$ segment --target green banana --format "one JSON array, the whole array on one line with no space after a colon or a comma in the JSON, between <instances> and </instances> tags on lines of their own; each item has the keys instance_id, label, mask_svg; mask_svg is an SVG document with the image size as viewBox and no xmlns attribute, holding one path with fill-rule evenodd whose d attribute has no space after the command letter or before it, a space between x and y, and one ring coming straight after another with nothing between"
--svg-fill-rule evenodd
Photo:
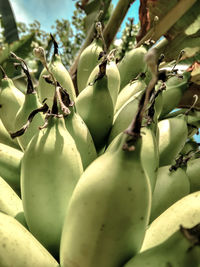
<instances>
[{"instance_id":1,"label":"green banana","mask_svg":"<svg viewBox=\"0 0 200 267\"><path fill-rule=\"evenodd\" d=\"M77 82L79 94L86 86L87 88L88 83L87 82L90 75L92 71L98 64L98 59L101 52L103 51L102 46L102 41L98 39L94 39L92 43L87 47L85 48L81 54L78 64L77 69Z\"/></svg>"},{"instance_id":2,"label":"green banana","mask_svg":"<svg viewBox=\"0 0 200 267\"><path fill-rule=\"evenodd\" d=\"M130 81L136 78L138 74L145 71L146 67L145 60L144 62L144 57L147 52L147 49L144 47L142 46L138 48L135 48L126 53L123 59L117 64L119 71L121 80L120 89L120 90L126 86Z\"/></svg>"},{"instance_id":3,"label":"green banana","mask_svg":"<svg viewBox=\"0 0 200 267\"><path fill-rule=\"evenodd\" d=\"M0 211L5 213L11 216L15 217L18 213L23 212L23 208L21 199L19 197L9 185L1 176L0 178Z\"/></svg>"},{"instance_id":4,"label":"green banana","mask_svg":"<svg viewBox=\"0 0 200 267\"><path fill-rule=\"evenodd\" d=\"M21 161L24 153L19 150L9 146L0 143L0 175L12 188L19 196L20 194L20 177Z\"/></svg>"},{"instance_id":5,"label":"green banana","mask_svg":"<svg viewBox=\"0 0 200 267\"><path fill-rule=\"evenodd\" d=\"M159 134L159 164L160 168L162 166L169 165L173 164L175 159L178 155L178 154L182 149L183 148L188 136L187 121L187 117L184 115L180 115L173 118L165 119L158 122Z\"/></svg>"},{"instance_id":6,"label":"green banana","mask_svg":"<svg viewBox=\"0 0 200 267\"><path fill-rule=\"evenodd\" d=\"M21 191L25 217L31 233L56 257L58 256L61 232L66 209L72 193L77 182L82 172L82 164L80 156L73 139L66 129L64 120L62 115L49 115L49 117L47 128L39 131L31 140L24 153L21 166Z\"/></svg>"},{"instance_id":7,"label":"green banana","mask_svg":"<svg viewBox=\"0 0 200 267\"><path fill-rule=\"evenodd\" d=\"M120 92L118 96L115 108L115 115L118 111L130 98L131 97L137 93L144 90L146 88L146 84L142 78L138 78L140 79L134 80L134 81L127 84Z\"/></svg>"},{"instance_id":8,"label":"green banana","mask_svg":"<svg viewBox=\"0 0 200 267\"><path fill-rule=\"evenodd\" d=\"M70 114L65 117L65 125L70 134L73 138L76 144L76 146L80 154L83 166L83 169L87 169L85 168L97 157L97 153L95 147L92 137L85 123L77 112L75 112L75 107L69 107L70 111Z\"/></svg>"},{"instance_id":9,"label":"green banana","mask_svg":"<svg viewBox=\"0 0 200 267\"><path fill-rule=\"evenodd\" d=\"M178 230L181 224L188 228L192 227L200 222L200 191L193 193L188 195L182 198L173 204L158 217L153 221L147 230L141 250L141 252L150 248L158 245L163 242L174 233Z\"/></svg>"},{"instance_id":10,"label":"green banana","mask_svg":"<svg viewBox=\"0 0 200 267\"><path fill-rule=\"evenodd\" d=\"M68 94L69 93L70 97L74 102L76 98L75 89L72 80L69 73L63 64L60 56L57 49L54 49L54 54L52 58L50 63L48 64L48 68L49 70L62 87L67 89ZM46 68L44 68L41 73L39 79L39 84L37 88L37 91L40 102L44 102L42 101L47 98L46 102L49 107L51 108L52 106L55 89L55 87L51 84L46 82L43 76L49 76L49 73Z\"/></svg>"},{"instance_id":11,"label":"green banana","mask_svg":"<svg viewBox=\"0 0 200 267\"><path fill-rule=\"evenodd\" d=\"M200 260L200 245L199 247L200 224L199 224L189 229L185 228L181 225L180 229L178 230L162 243L143 252L138 254L125 264L124 267L169 267L173 266L174 267L178 267L199 266Z\"/></svg>"},{"instance_id":12,"label":"green banana","mask_svg":"<svg viewBox=\"0 0 200 267\"><path fill-rule=\"evenodd\" d=\"M82 118L86 124L91 134L95 144L97 151L101 149L105 145L112 123L113 119L114 109L112 100L110 92L108 88L108 77L105 73L92 84L88 86L80 93L75 102L77 111Z\"/></svg>"},{"instance_id":13,"label":"green banana","mask_svg":"<svg viewBox=\"0 0 200 267\"><path fill-rule=\"evenodd\" d=\"M163 104L161 113L159 119L161 119L163 118L174 109L177 108L178 105L184 93L187 89L189 87L189 83L190 73L188 72L184 72L182 76L183 77L179 77L175 76L168 79L166 83L166 89L167 90L163 91Z\"/></svg>"},{"instance_id":14,"label":"green banana","mask_svg":"<svg viewBox=\"0 0 200 267\"><path fill-rule=\"evenodd\" d=\"M5 73L4 72L4 76L1 81L0 100L0 118L3 124L8 132L11 132L15 130L14 126L16 113L22 105L24 101L24 94L14 86L13 81L9 78L7 77Z\"/></svg>"},{"instance_id":15,"label":"green banana","mask_svg":"<svg viewBox=\"0 0 200 267\"><path fill-rule=\"evenodd\" d=\"M85 171L81 177L75 189L70 202L65 219L61 240L60 257L62 267L73 266L90 267L111 267L120 266L138 252L141 247L149 217L151 198L151 188L142 166L140 153L142 142L140 137L134 143L134 149L127 150L123 149L127 136L123 133L119 147L114 153L105 153L96 159Z\"/></svg>"},{"instance_id":16,"label":"green banana","mask_svg":"<svg viewBox=\"0 0 200 267\"><path fill-rule=\"evenodd\" d=\"M108 62L106 66L106 73L108 81L108 89L112 99L114 109L115 107L118 95L120 84L120 76L116 63L112 60L113 61L108 60ZM96 66L91 73L88 79L87 84L88 85L94 81L96 76L98 75L99 70L99 66Z\"/></svg>"},{"instance_id":17,"label":"green banana","mask_svg":"<svg viewBox=\"0 0 200 267\"><path fill-rule=\"evenodd\" d=\"M18 140L13 140L10 136L8 132L4 126L0 118L0 143L2 143L9 146L13 147L13 148L21 150L21 149L17 141Z\"/></svg>"},{"instance_id":18,"label":"green banana","mask_svg":"<svg viewBox=\"0 0 200 267\"><path fill-rule=\"evenodd\" d=\"M56 261L42 245L33 237L29 231L20 224L17 220L10 216L0 212L0 234L1 238L0 255L0 266L5 267L12 267L10 266L19 267L31 267L35 266L40 267L59 267L59 265Z\"/></svg>"},{"instance_id":19,"label":"green banana","mask_svg":"<svg viewBox=\"0 0 200 267\"><path fill-rule=\"evenodd\" d=\"M190 185L188 176L186 174L185 167L181 168L181 167L177 168L176 170L170 169L170 165L167 166L159 167L158 171L156 183L152 198L152 203L150 221L151 222L155 219L163 212L174 203L183 197L189 194L190 192Z\"/></svg>"},{"instance_id":20,"label":"green banana","mask_svg":"<svg viewBox=\"0 0 200 267\"><path fill-rule=\"evenodd\" d=\"M41 105L38 99L38 97L32 83L30 74L27 65L25 65L25 68L21 63L21 66L27 77L28 82L27 85L27 90L25 95L25 99L23 104L18 111L16 115L15 124L15 131L16 131L22 128L26 123L29 116L32 111L38 109ZM31 139L38 130L39 126L43 125L44 121L44 118L40 112L38 113L37 113L30 125L27 129L23 134L23 135L17 137L18 142L23 152L26 148ZM25 62L19 58L17 56L16 58L21 61L25 64Z\"/></svg>"},{"instance_id":21,"label":"green banana","mask_svg":"<svg viewBox=\"0 0 200 267\"><path fill-rule=\"evenodd\" d=\"M190 184L190 193L195 192L200 190L200 158L196 158L196 159L189 160L187 164L187 168L186 172L189 178Z\"/></svg>"},{"instance_id":22,"label":"green banana","mask_svg":"<svg viewBox=\"0 0 200 267\"><path fill-rule=\"evenodd\" d=\"M143 93L143 91L140 91L130 98L118 111L115 115L114 118L112 128L111 128L108 140L108 144L112 143L111 142L116 136L127 128L131 122L134 114L135 116L137 111L140 99Z\"/></svg>"}]
</instances>

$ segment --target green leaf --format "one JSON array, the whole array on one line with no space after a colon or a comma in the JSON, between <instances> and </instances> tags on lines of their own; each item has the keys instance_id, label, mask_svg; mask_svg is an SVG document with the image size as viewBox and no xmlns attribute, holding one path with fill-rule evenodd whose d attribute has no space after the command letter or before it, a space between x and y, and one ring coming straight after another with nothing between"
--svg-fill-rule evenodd
<instances>
[{"instance_id":1,"label":"green leaf","mask_svg":"<svg viewBox=\"0 0 200 267\"><path fill-rule=\"evenodd\" d=\"M18 32L16 23L14 15L10 4L9 0L1 0L0 3L0 13L2 17L2 25L4 29L4 33L5 41L10 44L11 43L15 41L19 40Z\"/></svg>"}]
</instances>

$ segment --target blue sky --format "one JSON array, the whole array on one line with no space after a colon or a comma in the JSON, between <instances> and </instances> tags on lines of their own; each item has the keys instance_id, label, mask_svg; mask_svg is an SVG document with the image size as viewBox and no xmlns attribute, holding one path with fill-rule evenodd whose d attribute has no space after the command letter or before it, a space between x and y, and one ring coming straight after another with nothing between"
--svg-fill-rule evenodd
<instances>
[{"instance_id":1,"label":"blue sky","mask_svg":"<svg viewBox=\"0 0 200 267\"><path fill-rule=\"evenodd\" d=\"M10 0L17 22L24 22L28 24L33 22L34 20L38 20L41 24L42 29L48 32L52 31L51 27L55 22L56 19L62 19L62 18L70 20L72 15L75 8L75 1L71 0ZM136 0L130 8L128 13L126 17L134 17L136 23L139 21L138 16L139 0ZM120 32L124 29L126 19L125 19L121 27ZM112 0L114 6L117 4L118 0ZM120 38L121 33L118 33L117 38Z\"/></svg>"}]
</instances>

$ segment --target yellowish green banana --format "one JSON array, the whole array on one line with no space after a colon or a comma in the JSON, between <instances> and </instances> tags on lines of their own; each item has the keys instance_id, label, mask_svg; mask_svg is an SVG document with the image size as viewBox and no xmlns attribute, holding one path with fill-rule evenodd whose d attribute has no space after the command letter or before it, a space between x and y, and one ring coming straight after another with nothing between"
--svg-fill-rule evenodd
<instances>
[{"instance_id":1,"label":"yellowish green banana","mask_svg":"<svg viewBox=\"0 0 200 267\"><path fill-rule=\"evenodd\" d=\"M62 115L49 115L48 125L46 129L41 130L34 136L26 149L22 160L21 171L21 191L25 217L31 233L56 257L58 257L60 242L60 237L66 210L73 191L79 178L82 173L82 164L80 155L73 139L66 129L64 120Z\"/></svg>"},{"instance_id":2,"label":"yellowish green banana","mask_svg":"<svg viewBox=\"0 0 200 267\"><path fill-rule=\"evenodd\" d=\"M85 48L80 57L77 68L77 83L79 94L88 84L88 79L91 73L95 67L99 64L98 59L101 52L103 51L102 46L102 41L99 39L94 39L92 43L87 47Z\"/></svg>"},{"instance_id":3,"label":"yellowish green banana","mask_svg":"<svg viewBox=\"0 0 200 267\"><path fill-rule=\"evenodd\" d=\"M142 251L146 250L159 244L163 242L179 229L181 224L188 228L190 228L194 226L200 222L200 191L193 193L188 195L182 198L173 204L158 217L153 221L147 230L141 250Z\"/></svg>"},{"instance_id":4,"label":"yellowish green banana","mask_svg":"<svg viewBox=\"0 0 200 267\"><path fill-rule=\"evenodd\" d=\"M1 239L0 254L0 265L3 267L31 267L35 266L40 267L59 267L59 265L49 252L41 245L35 237L14 218L1 212L0 213L0 235Z\"/></svg>"},{"instance_id":5,"label":"yellowish green banana","mask_svg":"<svg viewBox=\"0 0 200 267\"><path fill-rule=\"evenodd\" d=\"M90 267L97 266L111 267L120 266L138 252L141 247L149 217L151 201L151 190L149 182L144 172L141 159L141 138L138 138L133 144L135 149L126 150L124 144L128 138L124 133L117 150L112 153L106 153L97 158L85 171L81 177L74 191L68 208L62 233L60 254L61 264L62 267L73 266ZM118 208L116 212L114 207Z\"/></svg>"}]
</instances>

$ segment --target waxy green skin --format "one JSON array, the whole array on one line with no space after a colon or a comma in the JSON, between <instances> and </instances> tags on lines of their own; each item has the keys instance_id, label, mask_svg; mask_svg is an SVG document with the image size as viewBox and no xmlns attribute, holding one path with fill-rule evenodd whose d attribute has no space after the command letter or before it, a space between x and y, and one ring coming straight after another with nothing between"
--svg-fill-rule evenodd
<instances>
[{"instance_id":1,"label":"waxy green skin","mask_svg":"<svg viewBox=\"0 0 200 267\"><path fill-rule=\"evenodd\" d=\"M2 122L0 118L0 143L3 143L4 144L20 150L22 149L20 147L17 140L16 139L12 139L9 134Z\"/></svg>"},{"instance_id":2,"label":"waxy green skin","mask_svg":"<svg viewBox=\"0 0 200 267\"><path fill-rule=\"evenodd\" d=\"M144 62L144 57L147 52L146 48L142 47L137 48L130 50L132 51L127 52L122 60L123 61L120 61L118 65L117 64L119 71L121 80L120 89L121 90L132 80L137 77L138 74L145 71L146 67L145 60Z\"/></svg>"},{"instance_id":3,"label":"waxy green skin","mask_svg":"<svg viewBox=\"0 0 200 267\"><path fill-rule=\"evenodd\" d=\"M24 101L24 94L19 90L15 87L11 79L7 78L3 78L1 81L0 100L0 118L2 121L4 126L8 132L12 132L15 130L14 126L16 113L17 113L19 109L22 105Z\"/></svg>"},{"instance_id":4,"label":"waxy green skin","mask_svg":"<svg viewBox=\"0 0 200 267\"><path fill-rule=\"evenodd\" d=\"M18 213L23 212L23 208L21 199L19 197L15 192L4 179L0 176L0 211L5 213L11 216L15 217Z\"/></svg>"},{"instance_id":5,"label":"waxy green skin","mask_svg":"<svg viewBox=\"0 0 200 267\"><path fill-rule=\"evenodd\" d=\"M25 95L25 99L23 104L18 111L16 115L15 126L15 131L17 131L22 128L22 127L27 121L28 117L33 110L37 109L42 106L38 100L36 92L34 93ZM32 138L38 131L38 127L43 125L44 121L44 117L41 113L37 113L35 117L33 119L25 133L17 138L18 142L19 143L22 150L24 151Z\"/></svg>"},{"instance_id":6,"label":"waxy green skin","mask_svg":"<svg viewBox=\"0 0 200 267\"><path fill-rule=\"evenodd\" d=\"M86 170L81 177L75 189L70 202L66 216L62 234L60 254L61 264L62 267L69 267L73 266L90 267L94 266L99 267L111 267L120 266L132 256L138 252L141 247L149 217L151 200L151 191L149 182L144 172L141 162L140 154L141 146L141 139L137 140L135 144L135 151L123 151L122 146L125 140L125 135L118 149L113 153L106 153L96 159Z\"/></svg>"},{"instance_id":7,"label":"waxy green skin","mask_svg":"<svg viewBox=\"0 0 200 267\"><path fill-rule=\"evenodd\" d=\"M100 40L96 40L96 38L89 46L85 48L80 57L77 68L77 82L79 94L88 84L88 79L93 70L98 64L99 62L98 63L99 54L103 51L102 48L102 43Z\"/></svg>"},{"instance_id":8,"label":"waxy green skin","mask_svg":"<svg viewBox=\"0 0 200 267\"><path fill-rule=\"evenodd\" d=\"M78 113L76 112L74 107L70 108L71 113L65 117L65 125L67 129L73 138L76 144L78 150L80 154L83 166L83 169L87 169L85 168L97 157L97 153L95 147L92 137L86 125Z\"/></svg>"},{"instance_id":9,"label":"waxy green skin","mask_svg":"<svg viewBox=\"0 0 200 267\"><path fill-rule=\"evenodd\" d=\"M118 96L117 101L115 108L115 115L118 111L130 98L131 97L137 93L144 90L146 86L146 83L141 79L137 79L139 80L136 80L127 84L120 92Z\"/></svg>"},{"instance_id":10,"label":"waxy green skin","mask_svg":"<svg viewBox=\"0 0 200 267\"><path fill-rule=\"evenodd\" d=\"M12 267L10 266L19 267L31 267L35 266L40 267L58 267L59 265L49 252L42 246L34 236L15 219L10 216L0 212L0 234L1 238L0 255L0 263L2 267Z\"/></svg>"},{"instance_id":11,"label":"waxy green skin","mask_svg":"<svg viewBox=\"0 0 200 267\"><path fill-rule=\"evenodd\" d=\"M114 61L111 61L107 63L106 68L106 73L108 80L108 87L112 100L114 109L115 107L119 91L120 85L120 74L116 64ZM88 79L87 84L94 82L95 78L97 75L99 71L99 66L96 66L93 70Z\"/></svg>"},{"instance_id":12,"label":"waxy green skin","mask_svg":"<svg viewBox=\"0 0 200 267\"><path fill-rule=\"evenodd\" d=\"M195 192L200 190L200 158L196 158L196 159L189 160L187 164L187 168L186 172L189 178L190 184L190 193Z\"/></svg>"},{"instance_id":13,"label":"waxy green skin","mask_svg":"<svg viewBox=\"0 0 200 267\"><path fill-rule=\"evenodd\" d=\"M143 244L141 250L141 252L157 245L163 242L179 229L180 225L182 225L187 228L193 227L200 222L200 191L193 193L188 195L182 198L173 204L158 217L154 220L148 228L146 232Z\"/></svg>"},{"instance_id":14,"label":"waxy green skin","mask_svg":"<svg viewBox=\"0 0 200 267\"><path fill-rule=\"evenodd\" d=\"M176 117L162 120L158 122L159 134L159 157L160 159L159 164L160 168L162 166L170 165L175 163L175 159L178 155L178 154L182 149L183 148L188 136L187 121L187 120L186 116L182 115Z\"/></svg>"},{"instance_id":15,"label":"waxy green skin","mask_svg":"<svg viewBox=\"0 0 200 267\"><path fill-rule=\"evenodd\" d=\"M163 101L162 110L159 119L160 119L164 118L167 114L177 107L184 93L187 89L189 85L188 80L189 82L190 74L189 72L184 72L182 78L176 76L174 77L169 78L166 83L166 90L163 91Z\"/></svg>"},{"instance_id":16,"label":"waxy green skin","mask_svg":"<svg viewBox=\"0 0 200 267\"><path fill-rule=\"evenodd\" d=\"M24 211L26 220L31 233L56 257L58 256L60 243L60 239L65 213L72 193L83 171L80 155L73 139L66 129L63 118L51 117L47 128L38 132L33 138L29 144L24 154L21 167L21 188Z\"/></svg>"},{"instance_id":17,"label":"waxy green skin","mask_svg":"<svg viewBox=\"0 0 200 267\"><path fill-rule=\"evenodd\" d=\"M0 142L0 175L12 188L19 196L20 194L20 177L21 161L23 156L23 152L19 150L4 144L1 144Z\"/></svg>"},{"instance_id":18,"label":"waxy green skin","mask_svg":"<svg viewBox=\"0 0 200 267\"><path fill-rule=\"evenodd\" d=\"M124 267L172 267L170 266L177 267L199 266L200 258L200 249L199 245L189 249L193 246L192 242L187 239L180 230L179 230L174 233L166 240L162 243L143 252L139 254L132 258L129 262L124 265Z\"/></svg>"},{"instance_id":19,"label":"waxy green skin","mask_svg":"<svg viewBox=\"0 0 200 267\"><path fill-rule=\"evenodd\" d=\"M136 114L138 108L139 102L140 97L141 99L142 93L143 92L138 92L127 101L118 111L115 115L114 118L112 128L111 128L108 140L108 144L110 144L113 139L120 133L126 129L127 129L131 122L133 118Z\"/></svg>"},{"instance_id":20,"label":"waxy green skin","mask_svg":"<svg viewBox=\"0 0 200 267\"><path fill-rule=\"evenodd\" d=\"M184 168L178 168L177 170L169 171L170 167L170 165L166 166L164 166L158 169L158 173L155 187L152 198L152 203L150 221L151 222L155 219L163 212L168 208L174 203L183 197L189 194L190 192L190 186L189 179Z\"/></svg>"},{"instance_id":21,"label":"waxy green skin","mask_svg":"<svg viewBox=\"0 0 200 267\"><path fill-rule=\"evenodd\" d=\"M98 80L92 85L87 86L78 96L75 103L77 111L82 118L86 124L91 134L96 147L97 151L101 149L105 144L112 124L114 112L113 104L111 96L108 87L108 79L106 75L104 77Z\"/></svg>"},{"instance_id":22,"label":"waxy green skin","mask_svg":"<svg viewBox=\"0 0 200 267\"><path fill-rule=\"evenodd\" d=\"M52 60L49 64L48 66L55 78L60 84L63 88L67 90L67 92L70 96L71 100L75 101L76 96L74 86L71 78L67 70L62 63L61 59L59 55L55 55ZM46 98L47 98L46 102L49 107L51 108L53 103L53 99L55 90L55 86L52 85L48 83L44 80L43 75L49 75L49 74L46 69L43 69L43 70L40 75L39 80L39 84L37 90L39 99L41 103Z\"/></svg>"}]
</instances>

